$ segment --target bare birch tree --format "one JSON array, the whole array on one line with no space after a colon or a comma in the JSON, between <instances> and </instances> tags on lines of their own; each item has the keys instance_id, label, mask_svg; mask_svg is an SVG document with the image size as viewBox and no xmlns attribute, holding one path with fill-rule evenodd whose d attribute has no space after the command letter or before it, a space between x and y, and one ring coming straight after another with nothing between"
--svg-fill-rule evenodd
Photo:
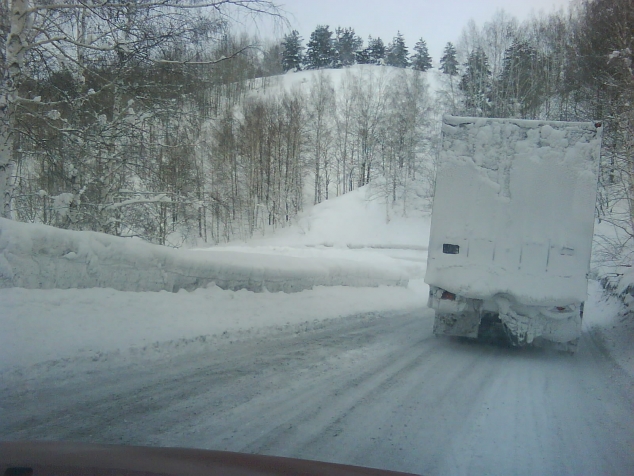
<instances>
[{"instance_id":1,"label":"bare birch tree","mask_svg":"<svg viewBox=\"0 0 634 476\"><path fill-rule=\"evenodd\" d=\"M262 14L279 16L277 8L272 2L263 0L226 0L197 3L185 3L181 1L100 3L89 1L66 1L59 3L40 3L29 0L10 0L8 21L2 24L5 47L0 82L0 196L2 200L0 216L11 217L15 170L19 160L20 118L34 118L68 136L72 127L68 127L70 110L81 114L85 105L108 96L112 98L109 122L127 114L129 97L121 90L123 77L146 65L212 65L225 60L228 56L207 59L196 56L196 52L183 47L193 37L206 34L233 16L240 15L254 16ZM45 78L65 71L77 87L55 100L44 101L32 85ZM98 85L97 89L88 85L92 78ZM179 52L170 59L168 52ZM111 147L110 154L120 154ZM143 75L136 80L143 82Z\"/></svg>"}]
</instances>

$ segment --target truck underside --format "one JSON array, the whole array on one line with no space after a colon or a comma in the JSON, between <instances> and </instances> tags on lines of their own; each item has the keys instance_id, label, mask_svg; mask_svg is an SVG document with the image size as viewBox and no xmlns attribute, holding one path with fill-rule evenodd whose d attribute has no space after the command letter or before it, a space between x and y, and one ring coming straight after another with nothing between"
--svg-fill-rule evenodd
<instances>
[{"instance_id":1,"label":"truck underside","mask_svg":"<svg viewBox=\"0 0 634 476\"><path fill-rule=\"evenodd\" d=\"M530 345L552 348L570 353L575 353L580 335L583 310L583 303L576 303L558 306L529 306L519 303L510 296L498 295L484 300L466 298L432 286L430 290L429 307L435 309L434 334L463 337L488 341L503 339L510 345L519 347Z\"/></svg>"}]
</instances>

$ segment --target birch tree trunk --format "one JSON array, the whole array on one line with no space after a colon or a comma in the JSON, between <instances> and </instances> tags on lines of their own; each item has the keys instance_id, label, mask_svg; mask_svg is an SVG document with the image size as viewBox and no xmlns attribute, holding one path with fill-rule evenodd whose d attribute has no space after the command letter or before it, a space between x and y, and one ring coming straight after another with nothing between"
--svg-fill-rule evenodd
<instances>
[{"instance_id":1,"label":"birch tree trunk","mask_svg":"<svg viewBox=\"0 0 634 476\"><path fill-rule=\"evenodd\" d=\"M0 215L5 218L12 218L12 211L11 207L16 160L14 147L17 99L18 99L17 88L22 72L27 42L26 40L30 24L29 0L12 0L10 8L10 27L6 42L6 68L0 86L0 195L2 199Z\"/></svg>"}]
</instances>

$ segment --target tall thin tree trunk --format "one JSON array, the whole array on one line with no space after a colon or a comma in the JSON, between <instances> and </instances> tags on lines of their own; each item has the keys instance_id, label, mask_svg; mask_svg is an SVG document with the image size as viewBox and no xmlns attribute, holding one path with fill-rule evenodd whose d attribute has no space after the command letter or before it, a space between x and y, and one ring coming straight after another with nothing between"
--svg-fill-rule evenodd
<instances>
[{"instance_id":1,"label":"tall thin tree trunk","mask_svg":"<svg viewBox=\"0 0 634 476\"><path fill-rule=\"evenodd\" d=\"M16 110L18 95L17 87L22 71L31 19L29 0L13 0L11 4L10 19L10 29L6 41L6 68L0 86L0 216L7 218L12 218L12 200L14 181L14 173L16 162L13 133L15 134L17 121Z\"/></svg>"}]
</instances>

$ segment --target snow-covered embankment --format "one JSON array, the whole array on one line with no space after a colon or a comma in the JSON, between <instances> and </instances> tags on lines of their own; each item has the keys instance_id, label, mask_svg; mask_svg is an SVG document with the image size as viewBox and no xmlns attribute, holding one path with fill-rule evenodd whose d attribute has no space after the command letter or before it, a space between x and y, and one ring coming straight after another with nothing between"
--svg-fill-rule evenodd
<instances>
[{"instance_id":1,"label":"snow-covered embankment","mask_svg":"<svg viewBox=\"0 0 634 476\"><path fill-rule=\"evenodd\" d=\"M351 286L374 287L382 285L406 286L408 280L398 267L377 267L370 263L349 260L283 256L225 251L221 253L202 253L185 250L177 250L99 233L70 231L42 225L26 224L0 218L0 287L20 287L32 289L71 288L111 288L124 291L165 291L192 290L214 283L222 289L236 290L297 292L317 286Z\"/></svg>"}]
</instances>

